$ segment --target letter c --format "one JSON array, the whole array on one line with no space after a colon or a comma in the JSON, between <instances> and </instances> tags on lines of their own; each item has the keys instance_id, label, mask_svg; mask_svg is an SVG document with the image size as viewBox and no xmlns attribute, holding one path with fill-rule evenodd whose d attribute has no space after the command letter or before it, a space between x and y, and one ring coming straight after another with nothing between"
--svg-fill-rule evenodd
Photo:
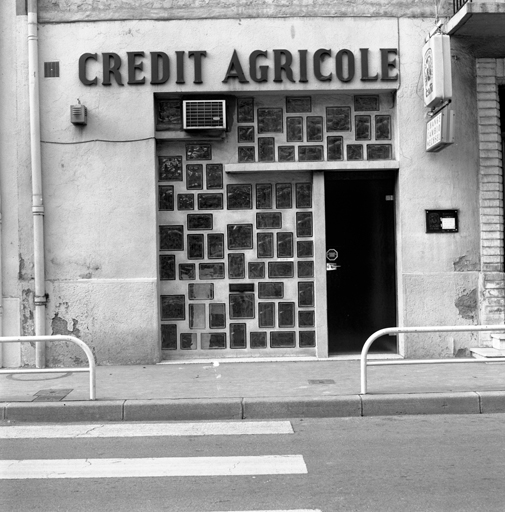
<instances>
[{"instance_id":1,"label":"letter c","mask_svg":"<svg viewBox=\"0 0 505 512\"><path fill-rule=\"evenodd\" d=\"M79 78L81 82L85 85L96 85L98 82L96 75L94 79L90 80L86 77L86 64L88 59L92 59L97 60L97 53L84 53L79 59Z\"/></svg>"}]
</instances>

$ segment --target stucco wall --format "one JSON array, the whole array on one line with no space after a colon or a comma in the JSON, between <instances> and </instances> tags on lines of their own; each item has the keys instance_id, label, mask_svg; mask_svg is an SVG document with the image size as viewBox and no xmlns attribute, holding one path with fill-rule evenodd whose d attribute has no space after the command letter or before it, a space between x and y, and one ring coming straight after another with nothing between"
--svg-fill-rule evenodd
<instances>
[{"instance_id":1,"label":"stucco wall","mask_svg":"<svg viewBox=\"0 0 505 512\"><path fill-rule=\"evenodd\" d=\"M248 0L162 0L152 1L118 0L85 0L81 1L65 0L40 0L39 5L41 22L57 22L136 19L187 19L285 17L353 16L380 17L387 16L410 17L436 17L437 10L436 3L431 0L366 0L358 2L354 0L343 0L336 2L332 0L256 0L252 2ZM443 16L452 15L452 2L448 0L439 0L438 5L438 15Z\"/></svg>"}]
</instances>

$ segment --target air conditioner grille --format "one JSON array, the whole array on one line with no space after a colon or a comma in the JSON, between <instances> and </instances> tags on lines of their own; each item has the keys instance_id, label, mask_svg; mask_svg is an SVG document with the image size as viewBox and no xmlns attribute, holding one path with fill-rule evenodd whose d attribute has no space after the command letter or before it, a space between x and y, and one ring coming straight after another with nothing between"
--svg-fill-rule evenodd
<instances>
[{"instance_id":1,"label":"air conditioner grille","mask_svg":"<svg viewBox=\"0 0 505 512\"><path fill-rule=\"evenodd\" d=\"M225 104L225 100L188 100L183 102L184 110L184 129L226 129Z\"/></svg>"}]
</instances>

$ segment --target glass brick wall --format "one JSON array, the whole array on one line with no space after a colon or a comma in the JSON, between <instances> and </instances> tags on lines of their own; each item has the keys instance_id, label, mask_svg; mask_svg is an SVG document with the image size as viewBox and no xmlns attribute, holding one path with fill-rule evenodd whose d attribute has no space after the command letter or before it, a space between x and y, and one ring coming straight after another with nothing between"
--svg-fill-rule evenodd
<instances>
[{"instance_id":1,"label":"glass brick wall","mask_svg":"<svg viewBox=\"0 0 505 512\"><path fill-rule=\"evenodd\" d=\"M184 139L178 133L182 122L181 98L164 99L157 102L157 131L162 133L157 146L160 317L162 350L165 358L187 358L225 356L258 355L315 354L317 340L314 268L314 232L317 225L313 210L312 173L303 171L303 161L393 159L391 99L376 95L366 96L236 98L231 129L224 138L213 140ZM255 172L255 162L293 162L300 161L300 171ZM251 164L250 172L225 173L226 163Z\"/></svg>"}]
</instances>

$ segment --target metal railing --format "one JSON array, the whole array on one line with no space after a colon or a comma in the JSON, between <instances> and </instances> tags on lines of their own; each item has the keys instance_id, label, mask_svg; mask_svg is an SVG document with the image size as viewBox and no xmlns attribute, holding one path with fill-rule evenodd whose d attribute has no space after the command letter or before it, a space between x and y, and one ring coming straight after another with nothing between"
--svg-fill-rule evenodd
<instances>
[{"instance_id":1,"label":"metal railing","mask_svg":"<svg viewBox=\"0 0 505 512\"><path fill-rule=\"evenodd\" d=\"M80 372L89 372L89 386L90 400L96 400L96 366L93 354L90 348L81 340L73 336L59 335L51 336L32 336L10 337L0 337L0 343L31 342L46 342L65 341L74 343L81 347L87 356L89 366L85 368L42 368L4 369L0 369L0 374L12 374L35 373L57 373Z\"/></svg>"},{"instance_id":2,"label":"metal railing","mask_svg":"<svg viewBox=\"0 0 505 512\"><path fill-rule=\"evenodd\" d=\"M371 366L407 364L433 364L474 363L505 362L505 358L479 359L470 358L438 359L426 359L420 360L416 359L390 360L381 360L367 361L367 357L370 346L380 337L386 335L393 335L403 333L465 332L500 331L505 331L505 325L491 325L475 326L468 325L466 326L433 326L411 327L403 327L385 328L375 332L367 339L362 349L360 362L361 368L361 394L367 394L367 366Z\"/></svg>"},{"instance_id":3,"label":"metal railing","mask_svg":"<svg viewBox=\"0 0 505 512\"><path fill-rule=\"evenodd\" d=\"M453 14L456 14L466 3L471 2L473 1L471 0L453 0Z\"/></svg>"}]
</instances>

